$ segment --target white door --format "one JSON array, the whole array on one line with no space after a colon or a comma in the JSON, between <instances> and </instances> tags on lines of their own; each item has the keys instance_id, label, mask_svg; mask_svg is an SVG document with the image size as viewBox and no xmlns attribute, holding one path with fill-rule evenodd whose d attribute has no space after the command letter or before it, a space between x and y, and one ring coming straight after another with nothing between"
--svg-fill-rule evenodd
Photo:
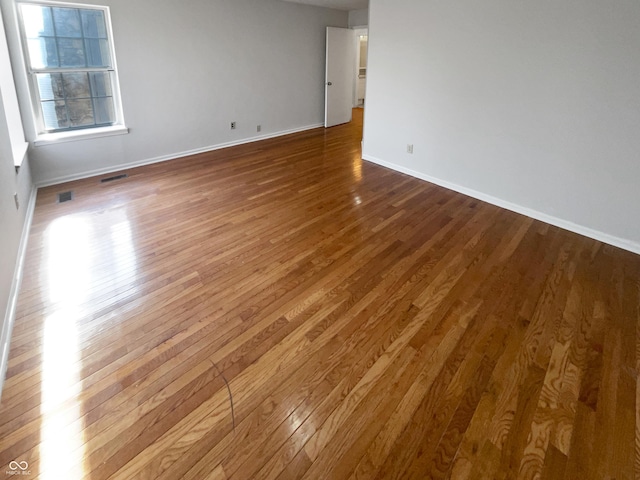
<instances>
[{"instance_id":1,"label":"white door","mask_svg":"<svg viewBox=\"0 0 640 480\"><path fill-rule=\"evenodd\" d=\"M355 34L353 30L343 28L327 27L326 50L325 109L325 128L351 121L353 96L352 86L355 73Z\"/></svg>"}]
</instances>

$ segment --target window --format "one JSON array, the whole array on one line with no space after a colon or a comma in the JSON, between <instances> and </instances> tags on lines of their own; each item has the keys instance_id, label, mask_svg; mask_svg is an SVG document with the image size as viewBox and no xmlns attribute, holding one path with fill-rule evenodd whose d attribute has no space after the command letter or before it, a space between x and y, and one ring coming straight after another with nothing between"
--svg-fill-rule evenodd
<instances>
[{"instance_id":1,"label":"window","mask_svg":"<svg viewBox=\"0 0 640 480\"><path fill-rule=\"evenodd\" d=\"M26 143L21 119L19 107L5 34L2 14L0 11L0 103L2 107L0 110L0 125L4 124L4 126L0 126L0 157L11 157L16 168L21 166L27 151L28 143Z\"/></svg>"},{"instance_id":2,"label":"window","mask_svg":"<svg viewBox=\"0 0 640 480\"><path fill-rule=\"evenodd\" d=\"M19 7L20 22L37 130L40 135L123 125L112 42L110 36L109 8L71 4L36 2L20 2Z\"/></svg>"}]
</instances>

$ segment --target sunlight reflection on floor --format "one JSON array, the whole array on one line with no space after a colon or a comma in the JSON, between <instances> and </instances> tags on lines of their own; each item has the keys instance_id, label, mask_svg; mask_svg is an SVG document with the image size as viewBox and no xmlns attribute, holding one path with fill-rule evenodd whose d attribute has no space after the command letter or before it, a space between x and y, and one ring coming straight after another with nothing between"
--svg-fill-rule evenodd
<instances>
[{"instance_id":1,"label":"sunlight reflection on floor","mask_svg":"<svg viewBox=\"0 0 640 480\"><path fill-rule=\"evenodd\" d=\"M81 415L81 405L79 399L81 387L78 376L78 353L76 323L77 318L72 308L60 310L46 319L44 337L42 399L41 413L43 417L41 427L40 464L41 469L40 476L43 480L66 479L80 479L84 477L82 458L84 441L80 419Z\"/></svg>"},{"instance_id":2,"label":"sunlight reflection on floor","mask_svg":"<svg viewBox=\"0 0 640 480\"><path fill-rule=\"evenodd\" d=\"M81 386L79 375L80 364L77 325L80 315L79 306L86 299L91 280L91 252L90 248L91 226L89 220L79 216L70 216L56 220L49 227L46 236L47 255L49 262L47 271L50 303L56 311L45 319L43 343L42 392L41 411L42 415L40 457L41 479L83 479L82 463L83 443L80 401ZM74 453L81 458L73 458Z\"/></svg>"},{"instance_id":3,"label":"sunlight reflection on floor","mask_svg":"<svg viewBox=\"0 0 640 480\"><path fill-rule=\"evenodd\" d=\"M45 234L45 257L48 261L45 282L48 292L47 302L52 313L45 319L43 337L40 466L40 478L44 480L74 480L84 478L85 445L82 400L82 382L80 376L82 369L81 347L84 340L80 327L86 328L86 321L92 313L90 305L92 298L100 295L104 286L129 288L135 281L137 262L130 225L125 209L119 209L98 217L87 215L73 215L60 218L51 223ZM109 257L108 269L103 268L105 257Z\"/></svg>"}]
</instances>

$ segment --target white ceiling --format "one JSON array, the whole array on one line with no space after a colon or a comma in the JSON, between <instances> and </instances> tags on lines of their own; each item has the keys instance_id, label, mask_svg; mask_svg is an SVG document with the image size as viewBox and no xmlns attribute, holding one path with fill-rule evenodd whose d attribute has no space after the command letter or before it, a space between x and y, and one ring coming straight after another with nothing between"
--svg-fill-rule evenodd
<instances>
[{"instance_id":1,"label":"white ceiling","mask_svg":"<svg viewBox=\"0 0 640 480\"><path fill-rule=\"evenodd\" d=\"M291 2L303 4L312 5L323 7L344 10L355 10L368 8L369 0L283 0Z\"/></svg>"}]
</instances>

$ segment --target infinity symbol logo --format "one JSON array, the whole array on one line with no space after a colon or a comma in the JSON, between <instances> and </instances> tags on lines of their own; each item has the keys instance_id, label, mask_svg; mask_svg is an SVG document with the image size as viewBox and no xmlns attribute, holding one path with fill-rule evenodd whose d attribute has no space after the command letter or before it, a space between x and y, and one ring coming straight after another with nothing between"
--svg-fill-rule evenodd
<instances>
[{"instance_id":1,"label":"infinity symbol logo","mask_svg":"<svg viewBox=\"0 0 640 480\"><path fill-rule=\"evenodd\" d=\"M15 461L11 461L8 467L12 470L17 470L19 469L25 471L28 467L28 463L25 461L19 462Z\"/></svg>"}]
</instances>

